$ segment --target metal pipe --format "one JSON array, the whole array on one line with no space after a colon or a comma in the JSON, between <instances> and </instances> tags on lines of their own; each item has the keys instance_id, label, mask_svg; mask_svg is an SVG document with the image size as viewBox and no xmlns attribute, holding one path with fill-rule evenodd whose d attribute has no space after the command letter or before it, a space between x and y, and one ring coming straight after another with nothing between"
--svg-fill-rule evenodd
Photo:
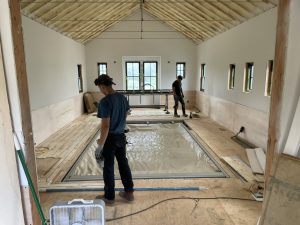
<instances>
[{"instance_id":1,"label":"metal pipe","mask_svg":"<svg viewBox=\"0 0 300 225\"><path fill-rule=\"evenodd\" d=\"M133 189L135 190L133 191L197 191L208 190L208 188L206 187L138 187ZM97 192L104 191L104 188L92 188L84 187L82 188L42 188L38 191L43 192L48 192L46 193L53 192ZM116 191L122 191L125 189L123 188L115 188Z\"/></svg>"}]
</instances>

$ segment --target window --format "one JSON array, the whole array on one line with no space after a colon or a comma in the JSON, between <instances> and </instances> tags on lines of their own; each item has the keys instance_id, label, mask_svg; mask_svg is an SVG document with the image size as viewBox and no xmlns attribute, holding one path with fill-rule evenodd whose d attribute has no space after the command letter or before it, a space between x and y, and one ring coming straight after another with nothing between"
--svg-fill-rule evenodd
<instances>
[{"instance_id":1,"label":"window","mask_svg":"<svg viewBox=\"0 0 300 225\"><path fill-rule=\"evenodd\" d=\"M229 65L228 80L228 90L230 90L234 89L235 75L235 64L231 64Z\"/></svg>"},{"instance_id":2,"label":"window","mask_svg":"<svg viewBox=\"0 0 300 225\"><path fill-rule=\"evenodd\" d=\"M98 76L100 76L102 74L107 74L107 63L98 63Z\"/></svg>"},{"instance_id":3,"label":"window","mask_svg":"<svg viewBox=\"0 0 300 225\"><path fill-rule=\"evenodd\" d=\"M126 71L126 90L140 90L140 62L127 62L125 63Z\"/></svg>"},{"instance_id":4,"label":"window","mask_svg":"<svg viewBox=\"0 0 300 225\"><path fill-rule=\"evenodd\" d=\"M245 67L244 84L244 92L250 92L253 88L253 84L254 68L254 64L253 62L249 62L248 63L247 62Z\"/></svg>"},{"instance_id":5,"label":"window","mask_svg":"<svg viewBox=\"0 0 300 225\"><path fill-rule=\"evenodd\" d=\"M157 88L157 74L158 66L157 62L144 62L143 65L143 72L144 76L143 83L143 89L146 90L156 90Z\"/></svg>"},{"instance_id":6,"label":"window","mask_svg":"<svg viewBox=\"0 0 300 225\"><path fill-rule=\"evenodd\" d=\"M126 90L157 90L158 86L158 81L157 83L158 75L158 65L157 61L127 61L126 63L125 61L126 77Z\"/></svg>"},{"instance_id":7,"label":"window","mask_svg":"<svg viewBox=\"0 0 300 225\"><path fill-rule=\"evenodd\" d=\"M82 65L80 64L77 65L78 73L78 87L79 93L83 92L83 88L82 73Z\"/></svg>"},{"instance_id":8,"label":"window","mask_svg":"<svg viewBox=\"0 0 300 225\"><path fill-rule=\"evenodd\" d=\"M205 91L205 87L206 71L206 64L201 64L200 79L200 91L204 91L203 92Z\"/></svg>"},{"instance_id":9,"label":"window","mask_svg":"<svg viewBox=\"0 0 300 225\"><path fill-rule=\"evenodd\" d=\"M265 96L271 96L272 83L273 69L273 60L269 60L267 64L266 77L265 92Z\"/></svg>"},{"instance_id":10,"label":"window","mask_svg":"<svg viewBox=\"0 0 300 225\"><path fill-rule=\"evenodd\" d=\"M176 64L176 77L180 75L184 78L185 78L185 62L179 62L177 63Z\"/></svg>"}]
</instances>

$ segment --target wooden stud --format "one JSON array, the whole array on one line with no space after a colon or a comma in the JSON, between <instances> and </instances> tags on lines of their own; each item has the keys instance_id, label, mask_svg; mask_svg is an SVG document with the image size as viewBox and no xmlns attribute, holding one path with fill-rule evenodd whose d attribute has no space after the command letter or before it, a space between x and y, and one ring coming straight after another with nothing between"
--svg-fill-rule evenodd
<instances>
[{"instance_id":1,"label":"wooden stud","mask_svg":"<svg viewBox=\"0 0 300 225\"><path fill-rule=\"evenodd\" d=\"M24 47L23 38L21 17L19 1L17 0L9 0L11 18L12 34L14 49L15 63L17 78L17 82L19 94L20 102L21 113L22 123L22 131L24 136L25 152L25 157L26 163L34 185L37 191L38 190L37 179L36 166L34 150L34 145L32 132L31 113L30 105L29 100L29 95L27 77L25 59ZM32 217L33 224L36 225L41 224L41 221L31 194L30 193L30 198ZM24 195L22 199L26 198Z\"/></svg>"},{"instance_id":2,"label":"wooden stud","mask_svg":"<svg viewBox=\"0 0 300 225\"><path fill-rule=\"evenodd\" d=\"M278 145L278 141L280 137L280 133L279 131L280 127L281 115L282 100L284 81L284 76L286 60L288 37L289 20L290 6L291 0L280 0L278 8L277 28L276 39L275 53L274 68L274 72L272 84L272 90L270 108L268 143L266 157L265 182L265 192L266 197L263 206L263 211L262 218L266 217L265 216L269 196L266 195L266 191L269 185L271 177L274 173L279 155L280 150Z\"/></svg>"},{"instance_id":3,"label":"wooden stud","mask_svg":"<svg viewBox=\"0 0 300 225\"><path fill-rule=\"evenodd\" d=\"M288 36L289 18L289 14L290 0L283 0L279 2L278 11L277 27L276 42L275 53L274 68L274 72L272 84L272 90L270 108L269 129L268 146L266 156L267 154L266 172L265 170L266 177L266 181L268 181L271 174L271 169L275 159L280 151L278 148L278 143L280 132L279 132L281 108L282 102L282 93L284 82L284 76L286 56L287 48ZM268 183L266 182L266 186Z\"/></svg>"}]
</instances>

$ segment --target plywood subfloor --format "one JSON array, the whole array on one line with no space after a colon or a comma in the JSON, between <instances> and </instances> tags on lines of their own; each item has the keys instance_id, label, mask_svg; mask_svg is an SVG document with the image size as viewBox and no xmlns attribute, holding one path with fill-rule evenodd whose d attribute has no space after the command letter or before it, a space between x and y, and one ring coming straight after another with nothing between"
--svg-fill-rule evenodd
<instances>
[{"instance_id":1,"label":"plywood subfloor","mask_svg":"<svg viewBox=\"0 0 300 225\"><path fill-rule=\"evenodd\" d=\"M177 199L164 202L142 213L119 220L108 222L108 224L121 225L157 225L180 225L184 224L191 225L195 224L216 225L255 225L261 210L261 204L257 202L225 199L205 200L181 199ZM152 205L170 198L204 198L229 197L248 199L252 199L246 187L240 180L233 178L223 179L217 179L174 180L139 180L135 181L135 186L141 187L150 186L158 186L164 184L160 186L171 186L176 185L187 186L196 186L207 187L209 190L199 191L135 191L135 202L129 204L123 201L120 197L116 196L116 201L114 206L106 206L106 219L115 218L133 213L147 208ZM94 199L96 195L103 193L91 192L69 192L67 193L42 193L41 196L43 208L46 214L54 202L58 200L67 201L75 198Z\"/></svg>"},{"instance_id":2,"label":"plywood subfloor","mask_svg":"<svg viewBox=\"0 0 300 225\"><path fill-rule=\"evenodd\" d=\"M135 187L207 187L209 190L201 191L135 191L136 201L131 204L125 203L117 196L115 205L110 207L106 207L106 219L114 218L141 210L168 198L177 198L181 197L196 198L208 198L223 197L244 198L251 199L249 188L251 184L245 183L231 172L218 158L225 156L237 155L245 162L249 164L245 150L239 145L229 138L234 134L204 116L200 116L200 118L196 119L187 120L188 125L193 129L195 134L199 135L201 143L207 146L211 155L212 154L231 178L205 179L179 179L157 180L134 180ZM164 202L142 213L120 220L110 222L107 224L130 225L148 225L153 224L166 225L187 224L191 225L195 224L212 225L255 225L261 212L261 203L249 201L217 199L211 200L201 200L198 202L194 200L185 200L173 200ZM69 143L76 142L75 146L81 146L82 143L86 143L88 134L91 135L93 129L98 129L99 120L92 116L83 116L79 121L74 121L73 125L69 125L61 131L60 135L51 136L45 143L52 144L56 151L49 152L47 149L39 153L39 157L42 155L49 157L57 157L56 154L61 155L63 150L58 146L65 146ZM92 199L101 192L81 192L65 192L41 193L41 200L44 212L48 218L48 210L55 201L70 200L75 198ZM49 182L41 181L40 186L42 191L48 188L55 188L64 189L68 188L103 187L103 183L99 182L83 182L61 183L56 179ZM174 119L173 115L162 115L158 117L149 115L133 116L128 117L129 120ZM73 137L76 133L75 128L80 129L81 135L86 135L86 139L80 141ZM66 162L76 161L77 150L73 150L64 155L73 159ZM66 168L56 168L51 169L59 174L68 172ZM121 181L116 181L116 187L122 187ZM83 121L89 121L89 126ZM70 128L77 123L77 127ZM65 129L70 131L64 134ZM62 134L65 138L60 138ZM71 163L66 164L68 167ZM59 138L57 142L55 138Z\"/></svg>"}]
</instances>

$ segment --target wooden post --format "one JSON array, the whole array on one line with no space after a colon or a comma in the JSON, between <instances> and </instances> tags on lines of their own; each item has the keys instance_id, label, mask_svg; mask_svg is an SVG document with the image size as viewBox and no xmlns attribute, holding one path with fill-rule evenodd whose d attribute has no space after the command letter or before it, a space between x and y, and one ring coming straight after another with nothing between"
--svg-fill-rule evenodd
<instances>
[{"instance_id":1,"label":"wooden post","mask_svg":"<svg viewBox=\"0 0 300 225\"><path fill-rule=\"evenodd\" d=\"M279 0L278 10L277 27L276 39L274 67L274 74L272 84L272 90L270 108L269 126L268 137L268 144L266 157L265 180L265 196L263 206L263 211L261 219L261 223L264 219L267 206L268 208L269 196L267 190L270 183L270 178L275 172L279 154L280 154L281 150L278 145L278 141L280 137L280 131L279 133L281 116L282 101L284 82L284 77L286 61L289 24L289 20L290 6L291 0Z\"/></svg>"},{"instance_id":2,"label":"wooden post","mask_svg":"<svg viewBox=\"0 0 300 225\"><path fill-rule=\"evenodd\" d=\"M22 27L21 14L19 0L10 0L9 2L11 19L12 33L14 49L14 54L17 78L17 83L19 94L21 112L22 124L22 129L24 137L25 147L26 162L36 190L38 191L37 178L36 166L33 139L31 116L27 78L25 61L25 57L23 39ZM38 225L42 223L40 219L32 196L27 187L22 190L23 196L22 194L23 207L28 205L32 208L28 210L31 211L31 215L28 215L28 211L24 209L27 213L25 216L26 224L29 224L28 221L32 221L33 225Z\"/></svg>"},{"instance_id":3,"label":"wooden post","mask_svg":"<svg viewBox=\"0 0 300 225\"><path fill-rule=\"evenodd\" d=\"M284 83L284 77L286 58L288 37L289 19L289 14L290 0L280 0L278 7L277 32L276 37L275 57L274 64L274 74L272 84L272 90L270 108L269 126L268 139L267 156L266 168L265 173L266 185L268 185L268 180L272 172L271 172L274 162L280 151L278 148L278 142L280 134L279 130L280 128L280 117L281 113L282 99Z\"/></svg>"}]
</instances>

